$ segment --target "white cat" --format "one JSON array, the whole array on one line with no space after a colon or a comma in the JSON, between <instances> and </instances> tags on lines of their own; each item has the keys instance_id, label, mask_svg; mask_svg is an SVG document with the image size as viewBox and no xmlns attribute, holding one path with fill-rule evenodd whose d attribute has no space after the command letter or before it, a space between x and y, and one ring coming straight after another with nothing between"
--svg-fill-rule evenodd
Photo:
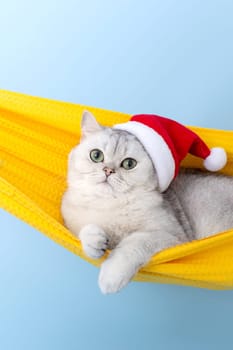
<instances>
[{"instance_id":1,"label":"white cat","mask_svg":"<svg viewBox=\"0 0 233 350\"><path fill-rule=\"evenodd\" d=\"M165 193L160 193L155 169L150 158L142 145L135 136L125 131L102 127L89 112L84 112L82 120L82 141L70 152L68 166L68 187L63 197L61 209L65 224L81 241L83 249L87 256L96 259L100 258L108 248L112 251L101 267L99 278L99 285L102 293L113 293L118 291L128 283L139 269L148 262L153 255L165 248L222 231L233 226L233 182L231 178L195 171L181 172Z\"/></svg>"}]
</instances>

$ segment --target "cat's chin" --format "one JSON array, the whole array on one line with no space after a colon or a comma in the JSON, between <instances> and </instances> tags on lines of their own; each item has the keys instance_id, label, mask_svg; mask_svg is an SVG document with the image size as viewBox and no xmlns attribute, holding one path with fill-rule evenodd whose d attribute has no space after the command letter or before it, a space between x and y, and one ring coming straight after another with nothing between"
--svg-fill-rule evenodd
<instances>
[{"instance_id":1,"label":"cat's chin","mask_svg":"<svg viewBox=\"0 0 233 350\"><path fill-rule=\"evenodd\" d=\"M115 196L119 191L119 187L118 189L115 183L114 185L114 180L112 184L112 181L110 179L106 178L106 179L99 181L96 185L98 188L98 192L99 192L104 195L108 195L112 196L116 197Z\"/></svg>"},{"instance_id":2,"label":"cat's chin","mask_svg":"<svg viewBox=\"0 0 233 350\"><path fill-rule=\"evenodd\" d=\"M120 196L125 193L126 193L126 189L121 188L121 187L116 184L111 184L110 182L106 181L105 181L98 185L99 187L98 189L102 195L104 195L116 198L116 197Z\"/></svg>"},{"instance_id":3,"label":"cat's chin","mask_svg":"<svg viewBox=\"0 0 233 350\"><path fill-rule=\"evenodd\" d=\"M97 193L98 191L98 196L104 197L102 196L110 197L114 196L115 191L114 191L113 187L107 182L105 181L103 182L98 184Z\"/></svg>"},{"instance_id":4,"label":"cat's chin","mask_svg":"<svg viewBox=\"0 0 233 350\"><path fill-rule=\"evenodd\" d=\"M101 183L104 188L111 188L113 190L114 189L111 183L106 179L107 180L105 180Z\"/></svg>"}]
</instances>

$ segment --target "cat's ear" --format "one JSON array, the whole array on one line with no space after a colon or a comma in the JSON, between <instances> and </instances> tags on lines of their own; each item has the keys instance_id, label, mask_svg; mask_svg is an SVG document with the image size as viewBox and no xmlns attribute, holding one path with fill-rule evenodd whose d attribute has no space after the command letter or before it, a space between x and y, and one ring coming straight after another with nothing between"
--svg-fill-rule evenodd
<instances>
[{"instance_id":1,"label":"cat's ear","mask_svg":"<svg viewBox=\"0 0 233 350\"><path fill-rule=\"evenodd\" d=\"M84 136L84 137L96 132L103 130L103 127L98 123L93 115L89 111L85 110L82 115L81 126L82 132L82 136Z\"/></svg>"}]
</instances>

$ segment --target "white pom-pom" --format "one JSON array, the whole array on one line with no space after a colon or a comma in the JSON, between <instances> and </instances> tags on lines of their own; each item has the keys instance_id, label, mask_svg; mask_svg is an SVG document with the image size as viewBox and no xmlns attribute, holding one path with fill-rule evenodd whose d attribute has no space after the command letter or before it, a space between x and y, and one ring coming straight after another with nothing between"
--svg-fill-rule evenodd
<instances>
[{"instance_id":1,"label":"white pom-pom","mask_svg":"<svg viewBox=\"0 0 233 350\"><path fill-rule=\"evenodd\" d=\"M225 166L227 161L227 157L226 153L224 149L219 147L215 147L210 150L211 152L209 156L205 159L203 163L205 168L210 171L217 171L221 169Z\"/></svg>"}]
</instances>

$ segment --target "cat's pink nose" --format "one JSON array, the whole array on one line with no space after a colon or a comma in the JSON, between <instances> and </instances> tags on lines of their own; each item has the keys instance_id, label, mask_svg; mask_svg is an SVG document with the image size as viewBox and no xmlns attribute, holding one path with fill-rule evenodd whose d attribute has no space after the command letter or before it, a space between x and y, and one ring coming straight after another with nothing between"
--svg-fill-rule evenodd
<instances>
[{"instance_id":1,"label":"cat's pink nose","mask_svg":"<svg viewBox=\"0 0 233 350\"><path fill-rule=\"evenodd\" d=\"M115 170L111 168L107 167L104 167L103 170L105 173L107 177L111 175L113 173L115 173Z\"/></svg>"}]
</instances>

